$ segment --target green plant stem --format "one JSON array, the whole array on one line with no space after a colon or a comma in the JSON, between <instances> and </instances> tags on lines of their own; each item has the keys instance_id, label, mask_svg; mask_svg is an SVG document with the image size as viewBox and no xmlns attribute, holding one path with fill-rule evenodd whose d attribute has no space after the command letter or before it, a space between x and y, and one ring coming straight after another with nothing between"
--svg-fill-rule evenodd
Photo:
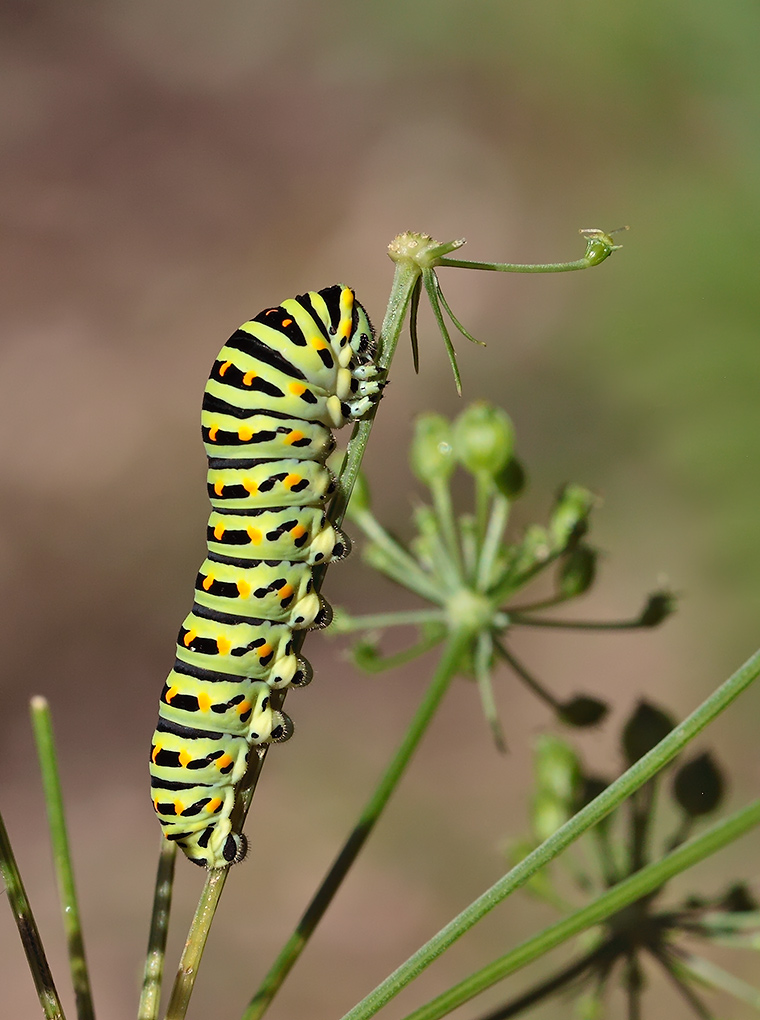
<instances>
[{"instance_id":1,"label":"green plant stem","mask_svg":"<svg viewBox=\"0 0 760 1020\"><path fill-rule=\"evenodd\" d=\"M30 702L31 717L41 773L58 889L77 1013L79 1020L94 1020L93 1002L85 954L82 930L63 804L63 799L49 705L46 699L36 695Z\"/></svg>"},{"instance_id":2,"label":"green plant stem","mask_svg":"<svg viewBox=\"0 0 760 1020\"><path fill-rule=\"evenodd\" d=\"M678 952L676 968L692 978L715 989L724 991L740 1001L744 1002L760 1012L760 990L752 985L711 961L694 954Z\"/></svg>"},{"instance_id":3,"label":"green plant stem","mask_svg":"<svg viewBox=\"0 0 760 1020\"><path fill-rule=\"evenodd\" d=\"M475 582L476 591L486 592L493 584L494 565L500 549L505 529L509 518L510 502L506 497L496 492L493 499L487 527L477 566Z\"/></svg>"},{"instance_id":4,"label":"green plant stem","mask_svg":"<svg viewBox=\"0 0 760 1020\"><path fill-rule=\"evenodd\" d=\"M525 617L522 610L514 610L509 613L512 623L527 626L567 629L604 630L614 630L651 629L651 624L641 622L640 617L630 620L608 621L593 621L553 619ZM553 600L551 604L558 604L559 600ZM544 607L540 605L536 607L531 605L531 609Z\"/></svg>"},{"instance_id":5,"label":"green plant stem","mask_svg":"<svg viewBox=\"0 0 760 1020\"><path fill-rule=\"evenodd\" d=\"M188 934L166 1013L166 1020L184 1020L199 966L214 915L229 872L229 868L208 870L206 881Z\"/></svg>"},{"instance_id":6,"label":"green plant stem","mask_svg":"<svg viewBox=\"0 0 760 1020\"><path fill-rule=\"evenodd\" d=\"M445 632L441 632L424 637L415 644L394 654L383 657L373 655L361 654L360 650L354 648L354 658L357 664L363 671L376 674L405 665L441 643L445 638Z\"/></svg>"},{"instance_id":7,"label":"green plant stem","mask_svg":"<svg viewBox=\"0 0 760 1020\"><path fill-rule=\"evenodd\" d=\"M167 1020L184 1020L211 924L230 869L217 869L209 871L188 935L176 975L167 1013ZM388 305L378 341L379 347L378 366L382 372L389 368L402 328L404 316L416 282L420 275L420 268L405 261L396 264ZM368 417L355 425L343 464L338 489L329 509L330 520L338 527L342 523L359 470L378 405L375 405ZM245 780L247 786L241 796L243 824L249 810L267 753L266 749L254 757ZM315 570L314 586L317 591L321 588L325 570ZM307 632L301 630L294 641L294 652L300 650ZM274 707L280 707L285 691L279 693Z\"/></svg>"},{"instance_id":8,"label":"green plant stem","mask_svg":"<svg viewBox=\"0 0 760 1020\"><path fill-rule=\"evenodd\" d=\"M366 804L355 826L296 927L244 1013L243 1020L257 1020L263 1015L303 950L374 827L409 763L455 675L463 653L471 640L468 632L455 632L448 640L432 680L393 758L375 790Z\"/></svg>"},{"instance_id":9,"label":"green plant stem","mask_svg":"<svg viewBox=\"0 0 760 1020\"><path fill-rule=\"evenodd\" d=\"M698 837L656 862L649 865L600 896L597 900L528 940L409 1015L403 1020L438 1020L452 1010L567 940L608 918L625 907L659 888L674 876L702 861L760 824L760 798Z\"/></svg>"},{"instance_id":10,"label":"green plant stem","mask_svg":"<svg viewBox=\"0 0 760 1020\"><path fill-rule=\"evenodd\" d=\"M0 873L14 917L39 999L46 1020L65 1020L64 1013L56 989L36 923L23 884L4 822L0 815Z\"/></svg>"},{"instance_id":11,"label":"green plant stem","mask_svg":"<svg viewBox=\"0 0 760 1020\"><path fill-rule=\"evenodd\" d=\"M700 732L750 686L760 673L760 650L729 678L688 717L650 751L565 824L441 930L349 1012L342 1020L366 1020L374 1015L469 929L586 831L607 815L669 762ZM673 853L680 853L692 844L686 844Z\"/></svg>"},{"instance_id":12,"label":"green plant stem","mask_svg":"<svg viewBox=\"0 0 760 1020\"><path fill-rule=\"evenodd\" d=\"M487 262L463 260L440 257L436 259L436 265L497 272L534 273L548 273L563 272L587 269L601 263L620 246L614 244L609 236L598 230L581 230L580 233L587 238L587 250L582 258L570 261L544 264L520 264Z\"/></svg>"},{"instance_id":13,"label":"green plant stem","mask_svg":"<svg viewBox=\"0 0 760 1020\"><path fill-rule=\"evenodd\" d=\"M462 556L457 535L455 517L451 497L451 492L448 479L435 479L430 486L434 508L445 543L450 556L455 566L460 579L462 579Z\"/></svg>"},{"instance_id":14,"label":"green plant stem","mask_svg":"<svg viewBox=\"0 0 760 1020\"><path fill-rule=\"evenodd\" d=\"M353 521L373 544L372 555L373 565L401 585L417 593L423 599L435 602L442 602L440 589L432 577L422 570L417 561L384 529L370 512L364 512L353 515ZM365 551L365 557L370 555Z\"/></svg>"},{"instance_id":15,"label":"green plant stem","mask_svg":"<svg viewBox=\"0 0 760 1020\"><path fill-rule=\"evenodd\" d=\"M176 859L176 844L162 838L162 842L157 872L146 960L138 1012L138 1020L157 1020L160 1003L161 986L163 974Z\"/></svg>"},{"instance_id":16,"label":"green plant stem","mask_svg":"<svg viewBox=\"0 0 760 1020\"><path fill-rule=\"evenodd\" d=\"M556 712L560 711L562 707L561 702L536 680L532 675L511 653L499 640L495 638L494 646L499 654L511 668L528 686L532 691Z\"/></svg>"},{"instance_id":17,"label":"green plant stem","mask_svg":"<svg viewBox=\"0 0 760 1020\"><path fill-rule=\"evenodd\" d=\"M442 624L445 620L445 611L438 609L416 610L371 614L352 616L341 612L340 617L335 619L332 631L333 635L350 633L358 631L381 630L391 627L402 626L418 626L433 623Z\"/></svg>"}]
</instances>

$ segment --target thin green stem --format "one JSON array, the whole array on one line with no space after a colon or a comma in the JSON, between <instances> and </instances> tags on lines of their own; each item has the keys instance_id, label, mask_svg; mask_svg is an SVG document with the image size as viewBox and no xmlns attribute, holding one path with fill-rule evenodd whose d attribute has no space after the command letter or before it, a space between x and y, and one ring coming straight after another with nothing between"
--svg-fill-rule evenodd
<instances>
[{"instance_id":1,"label":"thin green stem","mask_svg":"<svg viewBox=\"0 0 760 1020\"><path fill-rule=\"evenodd\" d=\"M489 515L490 498L494 490L493 478L488 472L480 471L475 474L476 515L478 547L478 559L482 554L482 548L485 537Z\"/></svg>"},{"instance_id":2,"label":"thin green stem","mask_svg":"<svg viewBox=\"0 0 760 1020\"><path fill-rule=\"evenodd\" d=\"M614 630L651 629L651 624L644 623L638 618L630 620L608 621L592 621L551 619L527 617L523 615L523 608L509 611L510 618L513 623L528 626L564 629L607 630ZM533 606L529 609L542 608ZM556 600L551 604L558 604Z\"/></svg>"},{"instance_id":3,"label":"thin green stem","mask_svg":"<svg viewBox=\"0 0 760 1020\"><path fill-rule=\"evenodd\" d=\"M455 518L448 479L440 478L431 483L431 491L433 498L433 504L446 547L460 577L462 577L462 557L457 534Z\"/></svg>"},{"instance_id":4,"label":"thin green stem","mask_svg":"<svg viewBox=\"0 0 760 1020\"><path fill-rule=\"evenodd\" d=\"M422 272L422 279L447 352L454 377L457 393L461 396L462 391L460 374L455 349L445 322L439 301L440 287L434 270L425 267Z\"/></svg>"},{"instance_id":5,"label":"thin green stem","mask_svg":"<svg viewBox=\"0 0 760 1020\"><path fill-rule=\"evenodd\" d=\"M688 717L657 745L522 861L432 938L345 1016L343 1020L367 1020L425 969L469 929L586 831L611 812L669 762L700 732L754 682L760 672L760 651L758 651L729 678ZM673 853L681 853L691 844L686 844Z\"/></svg>"},{"instance_id":6,"label":"thin green stem","mask_svg":"<svg viewBox=\"0 0 760 1020\"><path fill-rule=\"evenodd\" d=\"M689 953L683 953L679 951L677 955L677 967L693 979L729 994L740 1001L744 1002L760 1012L760 989L729 972L715 963L697 955Z\"/></svg>"},{"instance_id":7,"label":"thin green stem","mask_svg":"<svg viewBox=\"0 0 760 1020\"><path fill-rule=\"evenodd\" d=\"M493 643L491 635L486 629L479 633L474 656L474 670L484 716L490 728L497 750L502 754L506 753L507 749L495 701L492 682Z\"/></svg>"},{"instance_id":8,"label":"thin green stem","mask_svg":"<svg viewBox=\"0 0 760 1020\"><path fill-rule=\"evenodd\" d=\"M64 1013L56 989L33 913L27 897L4 822L0 815L0 873L14 917L42 1009L46 1020L65 1020Z\"/></svg>"},{"instance_id":9,"label":"thin green stem","mask_svg":"<svg viewBox=\"0 0 760 1020\"><path fill-rule=\"evenodd\" d=\"M409 726L399 747L374 792L366 804L358 821L290 938L282 950L244 1014L243 1020L258 1020L264 1013L303 950L374 827L409 763L455 675L462 655L470 639L469 634L456 632L449 638L431 682Z\"/></svg>"},{"instance_id":10,"label":"thin green stem","mask_svg":"<svg viewBox=\"0 0 760 1020\"><path fill-rule=\"evenodd\" d=\"M760 822L760 798L714 827L707 832L621 882L587 906L546 929L469 977L408 1016L403 1020L437 1020L475 996L562 943L610 917L625 907L654 891L676 875L700 862L748 832ZM357 1017L374 1015L356 1013Z\"/></svg>"},{"instance_id":11,"label":"thin green stem","mask_svg":"<svg viewBox=\"0 0 760 1020\"><path fill-rule=\"evenodd\" d=\"M584 229L579 232L587 239L587 247L585 255L581 258L573 261L543 264L520 264L485 262L454 259L443 257L436 259L436 265L488 271L524 273L550 273L583 270L599 264L621 246L613 244L609 235L598 229Z\"/></svg>"},{"instance_id":12,"label":"thin green stem","mask_svg":"<svg viewBox=\"0 0 760 1020\"><path fill-rule=\"evenodd\" d=\"M31 717L41 773L58 889L77 1013L79 1020L94 1020L94 1011L72 864L50 711L47 699L36 695L30 702Z\"/></svg>"},{"instance_id":13,"label":"thin green stem","mask_svg":"<svg viewBox=\"0 0 760 1020\"><path fill-rule=\"evenodd\" d=\"M511 668L535 694L551 707L556 713L562 709L562 703L541 684L535 678L507 648L500 640L494 639L494 646L500 656L508 663Z\"/></svg>"},{"instance_id":14,"label":"thin green stem","mask_svg":"<svg viewBox=\"0 0 760 1020\"><path fill-rule=\"evenodd\" d=\"M363 512L353 515L353 521L373 544L376 549L365 551L365 555L371 555L373 564L394 580L418 594L424 599L435 602L441 602L440 589L418 563L382 526L370 512Z\"/></svg>"},{"instance_id":15,"label":"thin green stem","mask_svg":"<svg viewBox=\"0 0 760 1020\"><path fill-rule=\"evenodd\" d=\"M138 1012L138 1020L157 1020L159 1008L172 896L176 857L176 844L162 838L155 888L146 960Z\"/></svg>"},{"instance_id":16,"label":"thin green stem","mask_svg":"<svg viewBox=\"0 0 760 1020\"><path fill-rule=\"evenodd\" d=\"M359 649L355 649L355 659L360 668L370 673L378 673L401 667L412 661L441 643L446 635L444 630L440 632L424 637L413 645L396 653L384 657L363 653Z\"/></svg>"},{"instance_id":17,"label":"thin green stem","mask_svg":"<svg viewBox=\"0 0 760 1020\"><path fill-rule=\"evenodd\" d=\"M695 1014L703 1020L716 1020L714 1014L709 1010L684 979L674 968L675 964L671 955L660 951L652 954L663 969L668 978Z\"/></svg>"},{"instance_id":18,"label":"thin green stem","mask_svg":"<svg viewBox=\"0 0 760 1020\"><path fill-rule=\"evenodd\" d=\"M417 626L432 623L443 623L446 618L445 612L440 609L392 612L352 616L342 612L335 618L331 635L351 633L356 631L379 630L397 626Z\"/></svg>"},{"instance_id":19,"label":"thin green stem","mask_svg":"<svg viewBox=\"0 0 760 1020\"><path fill-rule=\"evenodd\" d=\"M486 592L494 582L494 567L508 520L510 507L509 499L497 492L494 496L478 563L475 583L477 591Z\"/></svg>"}]
</instances>

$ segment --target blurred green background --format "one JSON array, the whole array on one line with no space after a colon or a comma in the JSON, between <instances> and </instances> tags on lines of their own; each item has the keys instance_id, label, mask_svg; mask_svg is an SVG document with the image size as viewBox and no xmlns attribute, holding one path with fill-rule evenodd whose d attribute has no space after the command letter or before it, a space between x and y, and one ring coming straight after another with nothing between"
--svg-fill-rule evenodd
<instances>
[{"instance_id":1,"label":"blurred green background","mask_svg":"<svg viewBox=\"0 0 760 1020\"><path fill-rule=\"evenodd\" d=\"M663 580L684 595L680 614L658 633L627 636L517 635L514 648L560 696L582 690L611 697L613 723L582 741L593 764L613 768L615 727L642 693L683 716L756 648L760 603L760 372L758 260L760 185L760 10L754 3L698 0L426 0L305 3L288 0L101 0L97 5L10 1L0 7L4 303L0 364L3 608L1 802L61 984L67 983L25 703L35 691L48 694L54 710L100 1014L119 1020L133 1015L159 834L148 801L146 758L158 695L203 550L206 505L198 416L205 377L218 348L240 321L293 293L344 280L380 322L393 270L384 248L404 228L469 239L462 257L547 262L582 254L577 228L631 226L622 250L598 270L564 276L515 277L447 271L440 276L455 311L488 348L459 344L466 397L496 400L512 414L532 483L516 522L542 519L560 482L577 480L603 495L593 537L606 554L589 616L627 616ZM490 746L473 689L455 688L384 823L271 1014L273 1018L337 1017L502 871L500 842L525 830L530 737L552 723L543 707L506 674L497 691L511 752L504 760ZM318 680L287 703L298 735L270 756L249 824L254 853L232 878L204 964L191 1016L237 1016L339 845L418 698L427 665L381 679L357 676L338 644L316 636L306 644ZM398 355L366 462L378 515L404 535L415 496L404 456L413 416L422 409L454 414L461 408L432 322L424 319L420 377L404 347ZM395 1018L552 917L517 896L386 1011ZM705 737L733 774L732 804L744 801L758 784L758 692L751 693ZM330 573L327 596L357 611L399 604L399 594L370 577L356 556ZM8 915L0 925L0 983L8 1016L33 1016L38 1009ZM726 877L757 877L757 858L745 842L680 886L712 890ZM173 963L202 877L180 861ZM673 993L656 981L652 1017L681 1015Z\"/></svg>"}]
</instances>

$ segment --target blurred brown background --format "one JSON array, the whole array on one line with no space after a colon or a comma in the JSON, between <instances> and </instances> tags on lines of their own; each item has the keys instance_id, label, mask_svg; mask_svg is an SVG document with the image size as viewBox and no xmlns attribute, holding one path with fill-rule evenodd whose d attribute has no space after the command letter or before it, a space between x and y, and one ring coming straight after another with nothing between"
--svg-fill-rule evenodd
<instances>
[{"instance_id":1,"label":"blurred brown background","mask_svg":"<svg viewBox=\"0 0 760 1020\"><path fill-rule=\"evenodd\" d=\"M217 349L240 321L293 293L345 280L380 322L392 272L384 247L403 228L469 239L463 257L547 262L582 254L577 228L632 225L623 250L597 271L548 278L441 272L453 309L488 348L459 344L466 398L488 397L510 410L532 482L515 524L543 518L559 482L579 480L604 496L593 536L606 555L588 616L628 616L663 578L684 596L680 614L658 633L626 636L516 635L514 648L557 693L606 693L616 705L611 725L582 741L591 762L614 768L614 731L642 692L683 716L755 649L760 602L760 344L758 340L758 8L735 0L620 0L292 2L288 0L104 0L93 4L7 1L0 5L3 218L2 451L3 700L0 773L2 807L61 987L68 988L26 705L31 693L44 692L53 704L98 1011L113 1020L134 1016L159 834L148 800L146 757L159 692L202 553L207 508L198 421L201 392ZM489 743L474 690L457 684L375 837L272 1012L273 1019L337 1017L503 871L502 842L525 831L530 737L552 723L542 705L505 673L497 690L511 752L502 760ZM249 824L254 853L231 878L199 980L191 1017L237 1016L297 918L398 740L432 662L379 679L357 675L337 642L313 636L306 649L319 675L311 688L288 699L297 738L270 755ZM366 461L379 517L407 536L414 493L404 454L414 414L426 408L454 415L460 407L435 329L424 319L420 377L402 345ZM386 1011L395 1018L553 917L517 895ZM752 692L704 738L731 771L734 807L756 790L758 692ZM0 921L0 979L4 1016L31 1017L39 1010L8 913ZM331 571L326 594L358 612L398 604L398 593L374 580L357 557ZM712 891L727 877L757 877L756 855L745 840L679 886ZM180 860L171 971L203 876ZM669 989L650 1016L682 1015ZM565 1015L559 1003L536 1015Z\"/></svg>"}]
</instances>

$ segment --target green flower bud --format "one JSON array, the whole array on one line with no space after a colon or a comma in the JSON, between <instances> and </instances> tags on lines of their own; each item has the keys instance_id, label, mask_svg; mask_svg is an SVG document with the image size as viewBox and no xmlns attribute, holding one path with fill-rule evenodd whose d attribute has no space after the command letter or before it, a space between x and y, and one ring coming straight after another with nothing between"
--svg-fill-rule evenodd
<instances>
[{"instance_id":1,"label":"green flower bud","mask_svg":"<svg viewBox=\"0 0 760 1020\"><path fill-rule=\"evenodd\" d=\"M577 755L570 745L554 735L542 735L536 742L534 761L535 779L540 792L550 794L570 810L575 802L581 775L580 763Z\"/></svg>"},{"instance_id":2,"label":"green flower bud","mask_svg":"<svg viewBox=\"0 0 760 1020\"><path fill-rule=\"evenodd\" d=\"M560 550L567 548L573 540L581 538L587 530L590 512L596 502L596 497L591 491L579 485L569 484L559 494L550 519L549 530L554 548Z\"/></svg>"},{"instance_id":3,"label":"green flower bud","mask_svg":"<svg viewBox=\"0 0 760 1020\"><path fill-rule=\"evenodd\" d=\"M531 821L532 829L537 839L541 842L553 835L571 816L572 811L562 802L549 792L538 792L533 801L531 813Z\"/></svg>"},{"instance_id":4,"label":"green flower bud","mask_svg":"<svg viewBox=\"0 0 760 1020\"><path fill-rule=\"evenodd\" d=\"M720 804L723 798L725 785L722 773L712 757L709 753L703 753L684 765L676 772L673 785L673 792L676 800L690 818L696 818L714 811Z\"/></svg>"},{"instance_id":5,"label":"green flower bud","mask_svg":"<svg viewBox=\"0 0 760 1020\"><path fill-rule=\"evenodd\" d=\"M511 500L516 499L523 491L527 483L527 475L521 462L513 455L497 475L495 479L496 486L503 496Z\"/></svg>"},{"instance_id":6,"label":"green flower bud","mask_svg":"<svg viewBox=\"0 0 760 1020\"><path fill-rule=\"evenodd\" d=\"M483 474L495 476L503 469L512 456L514 445L514 427L508 415L502 410L486 402L475 402L459 415L454 424L454 448L456 457L465 468L474 475Z\"/></svg>"},{"instance_id":7,"label":"green flower bud","mask_svg":"<svg viewBox=\"0 0 760 1020\"><path fill-rule=\"evenodd\" d=\"M415 424L415 430L410 453L410 461L413 472L419 480L430 487L441 481L448 481L456 466L454 454L451 424L444 416L433 414L425 414L418 417Z\"/></svg>"},{"instance_id":8,"label":"green flower bud","mask_svg":"<svg viewBox=\"0 0 760 1020\"><path fill-rule=\"evenodd\" d=\"M642 699L624 727L622 741L624 755L629 765L633 764L646 754L657 744L674 728L675 722L669 715Z\"/></svg>"},{"instance_id":9,"label":"green flower bud","mask_svg":"<svg viewBox=\"0 0 760 1020\"><path fill-rule=\"evenodd\" d=\"M661 591L650 594L647 604L642 613L639 621L641 626L652 627L657 626L676 610L676 598L673 593L666 591Z\"/></svg>"},{"instance_id":10,"label":"green flower bud","mask_svg":"<svg viewBox=\"0 0 760 1020\"><path fill-rule=\"evenodd\" d=\"M586 592L594 582L596 570L597 550L587 545L579 544L566 555L560 566L558 583L559 593L567 598L576 597Z\"/></svg>"}]
</instances>

